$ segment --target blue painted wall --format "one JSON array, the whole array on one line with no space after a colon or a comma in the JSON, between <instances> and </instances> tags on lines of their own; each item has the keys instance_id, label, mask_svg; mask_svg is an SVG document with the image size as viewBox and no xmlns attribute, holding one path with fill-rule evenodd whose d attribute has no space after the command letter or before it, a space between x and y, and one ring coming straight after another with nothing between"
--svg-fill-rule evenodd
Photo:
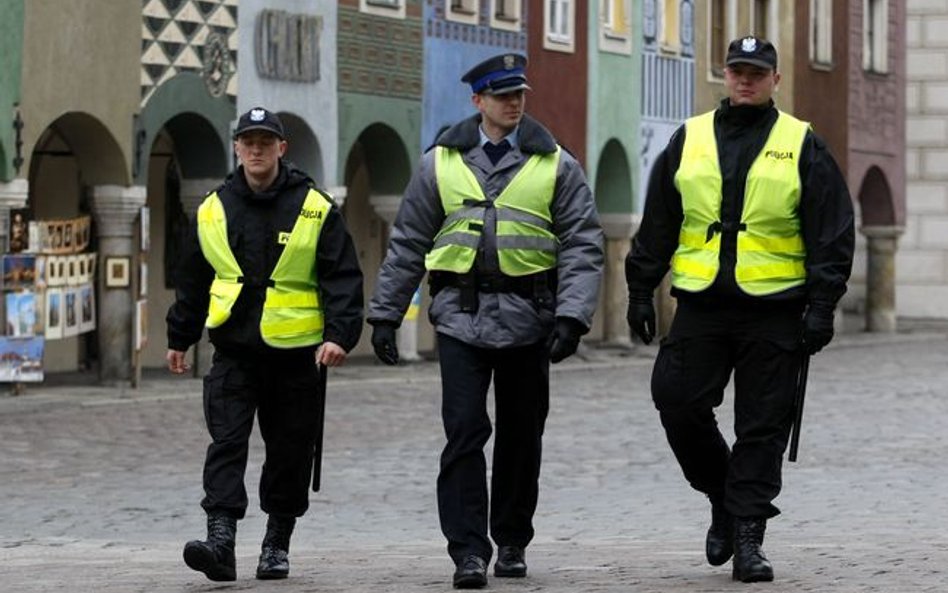
<instances>
[{"instance_id":1,"label":"blue painted wall","mask_svg":"<svg viewBox=\"0 0 948 593\"><path fill-rule=\"evenodd\" d=\"M474 65L481 61L504 51L515 51L526 54L526 2L523 6L524 14L520 32L494 30L485 24L489 16L490 0L482 0L480 10L480 22L475 26L444 20L444 2L428 0L424 5L424 91L422 105L421 148L426 148L432 144L441 129L475 113L471 100L471 90L469 86L460 82L461 76Z\"/></svg>"}]
</instances>

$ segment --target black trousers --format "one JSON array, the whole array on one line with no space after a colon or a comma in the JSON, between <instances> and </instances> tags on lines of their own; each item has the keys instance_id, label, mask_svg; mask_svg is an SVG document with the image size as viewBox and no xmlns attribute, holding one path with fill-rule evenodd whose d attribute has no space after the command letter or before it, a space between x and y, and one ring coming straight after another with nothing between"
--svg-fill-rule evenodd
<instances>
[{"instance_id":1,"label":"black trousers","mask_svg":"<svg viewBox=\"0 0 948 593\"><path fill-rule=\"evenodd\" d=\"M652 374L652 395L668 440L686 478L693 488L723 502L728 511L735 516L768 518L780 512L772 503L782 488L782 458L787 445L792 419L793 398L802 359L800 346L801 324L800 306L795 304L761 306L696 304L681 298L669 334L662 342ZM719 429L713 410L723 402L724 389L734 373L735 441L730 449Z\"/></svg>"},{"instance_id":2,"label":"black trousers","mask_svg":"<svg viewBox=\"0 0 948 593\"><path fill-rule=\"evenodd\" d=\"M320 398L324 397L312 354L294 351L283 356L237 360L215 351L212 367L204 380L204 409L206 422L212 441L207 450L203 479L205 495L201 505L208 512L224 511L239 519L244 517L248 503L244 480L251 434L255 415L265 444L265 459L259 485L260 505L265 513L289 517L299 517L305 513L309 504L308 492L313 469L314 446L320 427L318 420Z\"/></svg>"},{"instance_id":3,"label":"black trousers","mask_svg":"<svg viewBox=\"0 0 948 593\"><path fill-rule=\"evenodd\" d=\"M542 436L549 407L549 353L544 343L515 348L485 349L471 346L451 337L439 334L438 339L442 386L442 416L447 442L442 454L437 487L441 528L448 542L448 552L456 563L471 553L490 561L492 548L487 536L489 521L491 537L497 545L527 546L534 536L532 520L537 505ZM492 433L491 421L486 408L486 397L493 376L495 404L495 430L489 507L484 447Z\"/></svg>"}]
</instances>

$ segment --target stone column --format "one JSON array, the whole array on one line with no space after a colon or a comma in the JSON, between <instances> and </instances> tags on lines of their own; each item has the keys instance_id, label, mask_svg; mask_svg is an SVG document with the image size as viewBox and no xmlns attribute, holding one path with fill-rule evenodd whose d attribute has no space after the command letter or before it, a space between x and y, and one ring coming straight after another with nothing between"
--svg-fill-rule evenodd
<instances>
[{"instance_id":1,"label":"stone column","mask_svg":"<svg viewBox=\"0 0 948 593\"><path fill-rule=\"evenodd\" d=\"M608 345L625 347L631 344L629 328L626 319L628 300L628 291L625 279L625 259L631 247L631 239L638 225L638 216L631 213L601 214L601 219L605 236L605 260L604 279L601 287L603 310L598 314L602 314L603 342Z\"/></svg>"},{"instance_id":2,"label":"stone column","mask_svg":"<svg viewBox=\"0 0 948 593\"><path fill-rule=\"evenodd\" d=\"M9 215L11 209L16 209L25 207L28 199L29 183L26 179L18 178L4 183L0 181L0 251L8 251Z\"/></svg>"},{"instance_id":3,"label":"stone column","mask_svg":"<svg viewBox=\"0 0 948 593\"><path fill-rule=\"evenodd\" d=\"M104 384L128 384L132 379L132 343L134 319L132 285L122 288L105 288L106 271L104 267L108 257L129 257L129 273L134 274L133 267L139 247L133 242L136 220L146 201L146 186L99 185L92 188L92 208L95 219L98 238L98 305L99 315L97 332L100 356L100 381Z\"/></svg>"},{"instance_id":4,"label":"stone column","mask_svg":"<svg viewBox=\"0 0 948 593\"><path fill-rule=\"evenodd\" d=\"M397 333L397 344L399 351L400 359L409 362L422 359L418 353L418 324L417 319L409 319L405 317ZM393 195L377 195L369 197L369 202L376 214L385 221L386 225L390 228L394 221L402 199L401 195L391 194ZM416 292L421 289L416 287Z\"/></svg>"},{"instance_id":5,"label":"stone column","mask_svg":"<svg viewBox=\"0 0 948 593\"><path fill-rule=\"evenodd\" d=\"M208 193L218 187L221 183L221 179L215 178L197 178L195 179L182 179L180 183L179 196L183 210L190 220L194 219L198 208Z\"/></svg>"},{"instance_id":6,"label":"stone column","mask_svg":"<svg viewBox=\"0 0 948 593\"><path fill-rule=\"evenodd\" d=\"M904 228L895 226L864 226L860 230L868 239L867 252L866 303L866 329L871 332L892 333L896 332L895 273L895 257L898 237L904 232Z\"/></svg>"}]
</instances>

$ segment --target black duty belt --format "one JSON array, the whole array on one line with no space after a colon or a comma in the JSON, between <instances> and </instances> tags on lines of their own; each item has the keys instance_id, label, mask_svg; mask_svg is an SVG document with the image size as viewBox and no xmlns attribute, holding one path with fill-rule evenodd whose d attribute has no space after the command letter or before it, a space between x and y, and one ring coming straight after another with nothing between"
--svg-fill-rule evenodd
<instances>
[{"instance_id":1,"label":"black duty belt","mask_svg":"<svg viewBox=\"0 0 948 593\"><path fill-rule=\"evenodd\" d=\"M454 287L464 289L472 289L484 293L515 293L532 298L539 290L550 289L550 274L546 272L517 277L500 274L479 274L475 273L461 274L446 272L431 272L429 278L432 294L436 294L440 290L447 287Z\"/></svg>"}]
</instances>

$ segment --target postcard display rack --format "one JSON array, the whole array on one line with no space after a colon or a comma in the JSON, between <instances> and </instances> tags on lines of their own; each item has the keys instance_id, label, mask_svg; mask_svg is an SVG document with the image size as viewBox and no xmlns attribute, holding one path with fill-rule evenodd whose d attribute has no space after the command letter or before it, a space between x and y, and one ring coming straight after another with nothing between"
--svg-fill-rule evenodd
<instances>
[{"instance_id":1,"label":"postcard display rack","mask_svg":"<svg viewBox=\"0 0 948 593\"><path fill-rule=\"evenodd\" d=\"M10 215L9 250L2 257L5 328L0 340L0 382L15 383L43 381L43 352L46 341L67 338L94 330L96 326L96 299L95 290L96 254L86 251L89 245L91 218L87 216L70 219L30 221L26 210L12 210Z\"/></svg>"}]
</instances>

